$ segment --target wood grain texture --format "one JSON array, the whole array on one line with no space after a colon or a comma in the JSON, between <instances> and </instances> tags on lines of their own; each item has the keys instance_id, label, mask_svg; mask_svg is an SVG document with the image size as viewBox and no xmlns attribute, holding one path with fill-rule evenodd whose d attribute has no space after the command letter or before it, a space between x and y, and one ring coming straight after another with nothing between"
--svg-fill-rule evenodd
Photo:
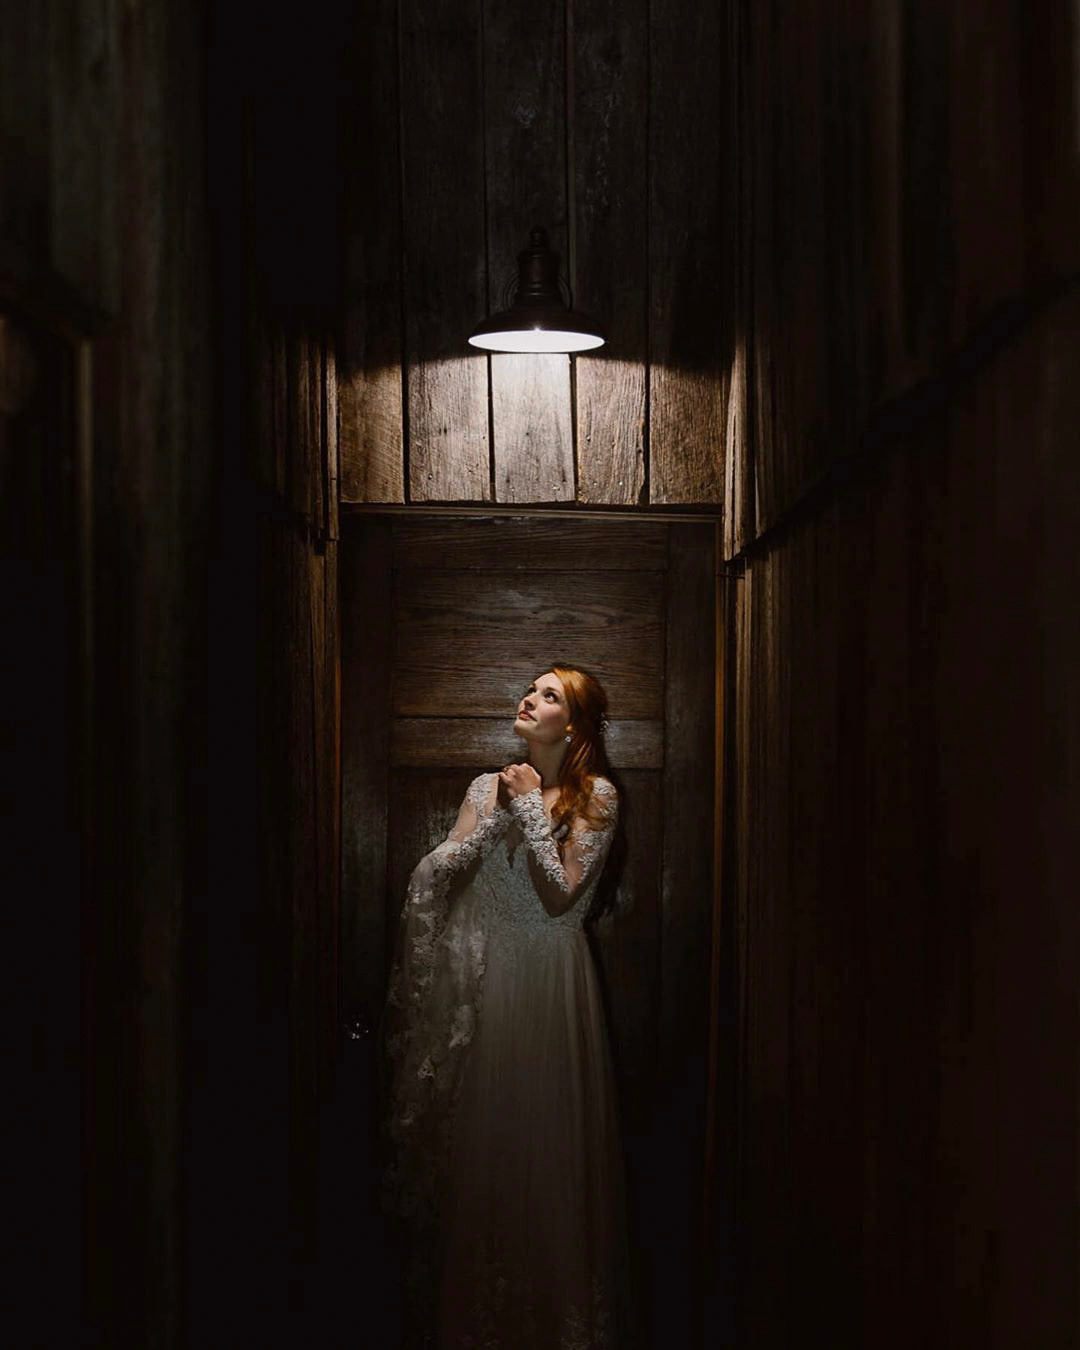
<instances>
[{"instance_id":1,"label":"wood grain texture","mask_svg":"<svg viewBox=\"0 0 1080 1350\"><path fill-rule=\"evenodd\" d=\"M721 12L716 6L687 7L676 0L659 0L650 7L650 56L648 164L649 178L649 283L648 336L649 385L649 502L723 505L726 410L733 341L729 295L725 280L733 255L734 234L730 196L721 192L731 170L724 157L726 106L721 79L687 79L687 70L725 70Z\"/></svg>"},{"instance_id":2,"label":"wood grain texture","mask_svg":"<svg viewBox=\"0 0 1080 1350\"><path fill-rule=\"evenodd\" d=\"M401 503L404 499L404 418L403 409L402 256L400 118L397 0L364 0L354 8L349 45L349 66L353 74L344 132L344 287L340 373L342 501Z\"/></svg>"},{"instance_id":3,"label":"wood grain texture","mask_svg":"<svg viewBox=\"0 0 1080 1350\"><path fill-rule=\"evenodd\" d=\"M663 595L652 574L608 573L590 577L586 588L579 574L550 572L541 581L512 574L449 572L438 574L402 572L395 575L394 688L393 709L396 716L511 716L528 682L564 655L595 672L608 692L612 714L620 718L657 718L661 709Z\"/></svg>"},{"instance_id":4,"label":"wood grain texture","mask_svg":"<svg viewBox=\"0 0 1080 1350\"><path fill-rule=\"evenodd\" d=\"M570 399L570 358L564 354L525 354L493 353L490 359L496 500L503 502L564 502L576 499Z\"/></svg>"},{"instance_id":5,"label":"wood grain texture","mask_svg":"<svg viewBox=\"0 0 1080 1350\"><path fill-rule=\"evenodd\" d=\"M375 1026L381 1007L384 950L387 829L387 768L390 741L391 541L389 521L375 519L347 532L342 552L341 601L342 653L342 889L341 954L343 1014L349 1022L360 1016L367 1026Z\"/></svg>"},{"instance_id":6,"label":"wood grain texture","mask_svg":"<svg viewBox=\"0 0 1080 1350\"><path fill-rule=\"evenodd\" d=\"M545 515L447 520L433 517L417 521L395 519L393 527L395 569L467 569L487 571L564 571L570 562L587 573L612 570L663 571L667 565L667 524L646 521L623 521L569 520Z\"/></svg>"},{"instance_id":7,"label":"wood grain texture","mask_svg":"<svg viewBox=\"0 0 1080 1350\"><path fill-rule=\"evenodd\" d=\"M121 119L121 25L115 12L82 2L49 11L50 78L45 83L49 101L48 129L52 170L48 239L53 269L91 306L113 316L119 311L121 265L117 228L120 199L118 171ZM188 160L181 173L193 168L193 149L184 142L172 142L172 155Z\"/></svg>"},{"instance_id":8,"label":"wood grain texture","mask_svg":"<svg viewBox=\"0 0 1080 1350\"><path fill-rule=\"evenodd\" d=\"M52 68L49 27L50 11L45 2L6 7L0 16L0 114L5 133L5 171L0 189L0 242L4 249L5 270L13 266L26 277L48 265L51 182L50 109ZM61 45L75 44L74 58L81 54L76 34ZM80 82L75 83L75 98L82 94ZM57 91L57 97L65 98L65 91Z\"/></svg>"},{"instance_id":9,"label":"wood grain texture","mask_svg":"<svg viewBox=\"0 0 1080 1350\"><path fill-rule=\"evenodd\" d=\"M621 774L620 808L626 822L628 855L619 890L619 910L601 918L593 926L591 944L601 978L607 1009L624 1132L637 1137L648 1130L655 1097L657 1070L658 1024L655 1012L660 1000L660 845L662 830L659 774L632 769ZM646 1179L631 1171L630 1183L638 1192L644 1189Z\"/></svg>"},{"instance_id":10,"label":"wood grain texture","mask_svg":"<svg viewBox=\"0 0 1080 1350\"><path fill-rule=\"evenodd\" d=\"M690 1344L701 1335L700 1210L704 1170L707 1075L706 1064L713 901L715 683L714 568L712 525L671 525L670 530L665 667L665 763L662 780L663 844L661 911L659 1042L660 1067L655 1120L659 1147L681 1162L669 1175L670 1189L658 1211L671 1238L656 1275L663 1297L665 1333L679 1343Z\"/></svg>"},{"instance_id":11,"label":"wood grain texture","mask_svg":"<svg viewBox=\"0 0 1080 1350\"><path fill-rule=\"evenodd\" d=\"M750 198L754 159L751 153L748 51L752 28L744 8L731 4L723 14L722 39L726 76L725 107L725 154L736 205L728 203L729 223L726 236L732 253L728 273L733 334L724 431L724 506L722 517L724 558L729 558L744 548L754 535L756 524L756 499L752 322L753 292L751 268L757 224Z\"/></svg>"},{"instance_id":12,"label":"wood grain texture","mask_svg":"<svg viewBox=\"0 0 1080 1350\"><path fill-rule=\"evenodd\" d=\"M565 276L567 268L565 133L566 129L565 0L543 0L527 6L488 2L484 3L484 109L488 258L488 304L491 312L505 307L503 277L513 281L517 274L517 257L535 225L547 229ZM573 501L576 494L571 403L570 358L564 354L527 355L495 353L490 356L492 434L496 501Z\"/></svg>"},{"instance_id":13,"label":"wood grain texture","mask_svg":"<svg viewBox=\"0 0 1080 1350\"><path fill-rule=\"evenodd\" d=\"M1077 411L1077 383L1060 377L1080 345L1080 306L1074 301L1048 312L948 411L751 567L739 631L738 812L744 1094L740 1150L743 1316L758 1345L788 1345L794 1324L853 1344L868 1337L889 1350L916 1343L1008 1346L1029 1335L1050 1341L1076 1321L1076 1229L1053 1198L1075 1183L1075 987L1080 938L1069 882L1062 883L1077 785L1065 766L1077 736L1053 711L1077 652L1076 563L1067 525L1080 505L1075 459L1066 448ZM1040 1168L1023 1161L1034 1118L1067 1122L1039 1133ZM821 1295L859 1283L862 1303ZM1021 1235L1038 1229L1047 1239L1036 1253ZM913 1295L896 1305L897 1280Z\"/></svg>"},{"instance_id":14,"label":"wood grain texture","mask_svg":"<svg viewBox=\"0 0 1080 1350\"><path fill-rule=\"evenodd\" d=\"M266 314L264 340L270 346L272 407L273 469L272 489L285 501L288 495L289 433L289 379L288 338L286 324Z\"/></svg>"},{"instance_id":15,"label":"wood grain texture","mask_svg":"<svg viewBox=\"0 0 1080 1350\"><path fill-rule=\"evenodd\" d=\"M326 539L338 541L340 532L341 471L340 458L340 419L337 355L335 339L331 333L325 336L323 395L323 409L325 497L323 531Z\"/></svg>"},{"instance_id":16,"label":"wood grain texture","mask_svg":"<svg viewBox=\"0 0 1080 1350\"><path fill-rule=\"evenodd\" d=\"M391 728L390 760L395 767L420 767L427 764L454 767L482 764L497 766L510 762L519 762L525 750L524 742L514 733L512 715L504 718L394 718ZM625 720L611 723L605 742L611 764L616 768L655 769L663 765L663 725L660 721Z\"/></svg>"},{"instance_id":17,"label":"wood grain texture","mask_svg":"<svg viewBox=\"0 0 1080 1350\"><path fill-rule=\"evenodd\" d=\"M481 501L490 500L487 361L467 346L466 338L485 308L485 245L480 12L473 0L401 0L400 35L405 274L408 500Z\"/></svg>"},{"instance_id":18,"label":"wood grain texture","mask_svg":"<svg viewBox=\"0 0 1080 1350\"><path fill-rule=\"evenodd\" d=\"M602 353L575 357L575 403L579 501L635 505L640 499L645 480L646 284L648 275L646 161L639 148L645 143L648 102L646 4L641 0L603 0L599 3L568 5L570 68L569 103L574 244L572 287L575 304L601 321L607 337Z\"/></svg>"}]
</instances>

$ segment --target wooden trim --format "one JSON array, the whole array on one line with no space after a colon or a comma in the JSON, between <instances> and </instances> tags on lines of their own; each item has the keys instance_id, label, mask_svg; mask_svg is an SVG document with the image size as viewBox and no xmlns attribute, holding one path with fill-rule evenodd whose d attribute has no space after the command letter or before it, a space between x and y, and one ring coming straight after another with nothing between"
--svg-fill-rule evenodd
<instances>
[{"instance_id":1,"label":"wooden trim","mask_svg":"<svg viewBox=\"0 0 1080 1350\"><path fill-rule=\"evenodd\" d=\"M477 506L460 505L364 503L341 502L341 516L343 520L354 516L373 515L399 515L417 519L425 516L476 517L534 515L551 518L612 520L652 521L713 524L723 516L721 508L704 508L700 511L673 509L669 507L607 508L583 508L574 503L537 505L519 504L496 504Z\"/></svg>"}]
</instances>

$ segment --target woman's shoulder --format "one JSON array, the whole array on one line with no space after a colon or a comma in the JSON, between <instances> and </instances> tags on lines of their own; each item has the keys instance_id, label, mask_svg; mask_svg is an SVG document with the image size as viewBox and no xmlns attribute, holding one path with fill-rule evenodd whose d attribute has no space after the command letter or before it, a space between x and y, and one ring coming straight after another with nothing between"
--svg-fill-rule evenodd
<instances>
[{"instance_id":1,"label":"woman's shoulder","mask_svg":"<svg viewBox=\"0 0 1080 1350\"><path fill-rule=\"evenodd\" d=\"M593 779L591 785L590 801L594 809L605 821L614 822L618 812L618 793L613 782L604 775L596 774Z\"/></svg>"},{"instance_id":2,"label":"woman's shoulder","mask_svg":"<svg viewBox=\"0 0 1080 1350\"><path fill-rule=\"evenodd\" d=\"M482 805L491 798L493 784L498 777L498 771L484 771L472 779L466 791L466 799L476 806Z\"/></svg>"}]
</instances>

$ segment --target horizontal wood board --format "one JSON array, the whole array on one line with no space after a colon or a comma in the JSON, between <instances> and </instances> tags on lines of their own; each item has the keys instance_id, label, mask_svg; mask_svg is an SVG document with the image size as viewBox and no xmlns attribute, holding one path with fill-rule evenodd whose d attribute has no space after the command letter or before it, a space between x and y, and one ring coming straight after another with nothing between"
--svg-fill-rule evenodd
<instances>
[{"instance_id":1,"label":"horizontal wood board","mask_svg":"<svg viewBox=\"0 0 1080 1350\"><path fill-rule=\"evenodd\" d=\"M565 569L570 564L584 572L616 570L663 571L667 566L667 524L644 521L567 520L550 517L521 516L508 518L490 517L446 521L432 518L414 521L394 519L394 565L396 569L455 568L502 571L515 570L544 571Z\"/></svg>"},{"instance_id":2,"label":"horizontal wood board","mask_svg":"<svg viewBox=\"0 0 1080 1350\"><path fill-rule=\"evenodd\" d=\"M457 718L441 717L419 718L394 718L391 729L390 760L395 767L419 767L425 765L463 766L481 764L500 766L508 761L518 762L525 748L524 742L513 732L513 713L503 718ZM610 723L605 742L610 761L615 768L655 769L663 766L663 724L657 721L624 720Z\"/></svg>"},{"instance_id":3,"label":"horizontal wood board","mask_svg":"<svg viewBox=\"0 0 1080 1350\"><path fill-rule=\"evenodd\" d=\"M530 575L458 572L398 572L394 579L394 713L398 716L472 716L513 714L528 683L555 661L566 660L596 671L607 689L612 710L627 718L658 718L662 707L664 593L651 573L610 572L594 574L585 585L581 574L551 572L536 580Z\"/></svg>"}]
</instances>

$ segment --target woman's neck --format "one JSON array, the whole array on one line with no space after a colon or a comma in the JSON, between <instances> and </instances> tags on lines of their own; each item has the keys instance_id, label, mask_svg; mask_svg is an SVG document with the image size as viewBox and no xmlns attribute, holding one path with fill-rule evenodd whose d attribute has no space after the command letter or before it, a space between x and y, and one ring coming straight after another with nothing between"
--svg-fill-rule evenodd
<instances>
[{"instance_id":1,"label":"woman's neck","mask_svg":"<svg viewBox=\"0 0 1080 1350\"><path fill-rule=\"evenodd\" d=\"M530 746L529 762L541 777L543 790L558 786L558 777L562 762L565 756L565 742L552 746Z\"/></svg>"}]
</instances>

